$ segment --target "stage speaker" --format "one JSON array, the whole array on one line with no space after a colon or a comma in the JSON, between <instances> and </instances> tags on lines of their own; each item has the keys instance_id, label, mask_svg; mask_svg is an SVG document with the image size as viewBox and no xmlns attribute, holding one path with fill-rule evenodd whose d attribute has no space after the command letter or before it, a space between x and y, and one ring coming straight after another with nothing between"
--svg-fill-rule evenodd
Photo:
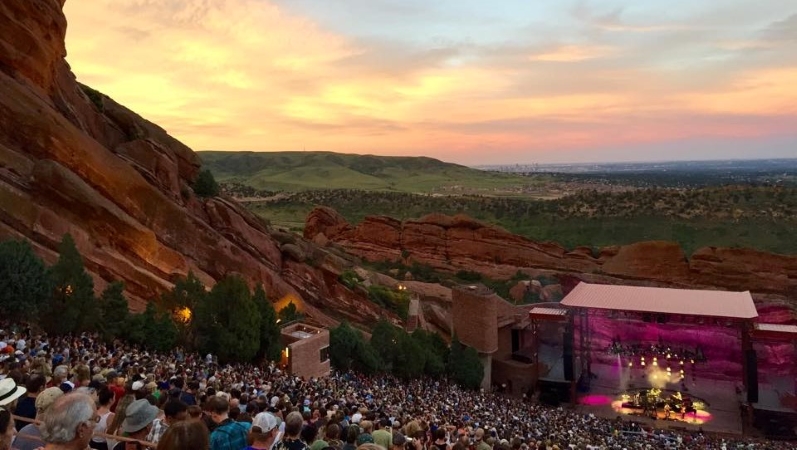
<instances>
[{"instance_id":1,"label":"stage speaker","mask_svg":"<svg viewBox=\"0 0 797 450\"><path fill-rule=\"evenodd\" d=\"M565 331L563 334L563 343L564 353L568 353L572 354L574 345L574 331Z\"/></svg>"},{"instance_id":2,"label":"stage speaker","mask_svg":"<svg viewBox=\"0 0 797 450\"><path fill-rule=\"evenodd\" d=\"M566 331L563 335L563 365L564 379L567 381L574 381L573 353L574 335L573 331Z\"/></svg>"},{"instance_id":3,"label":"stage speaker","mask_svg":"<svg viewBox=\"0 0 797 450\"><path fill-rule=\"evenodd\" d=\"M563 360L564 378L567 381L572 381L574 378L574 370L573 363L572 354L569 355L565 353L563 356Z\"/></svg>"},{"instance_id":4,"label":"stage speaker","mask_svg":"<svg viewBox=\"0 0 797 450\"><path fill-rule=\"evenodd\" d=\"M759 399L758 372L757 361L757 355L755 350L751 349L746 351L747 383L747 403L757 403Z\"/></svg>"}]
</instances>

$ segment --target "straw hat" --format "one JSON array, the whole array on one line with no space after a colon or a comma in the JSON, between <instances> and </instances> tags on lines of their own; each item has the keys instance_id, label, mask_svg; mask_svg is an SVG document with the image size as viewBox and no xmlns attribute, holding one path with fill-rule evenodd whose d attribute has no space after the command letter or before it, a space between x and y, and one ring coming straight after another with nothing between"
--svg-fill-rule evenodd
<instances>
[{"instance_id":1,"label":"straw hat","mask_svg":"<svg viewBox=\"0 0 797 450\"><path fill-rule=\"evenodd\" d=\"M22 386L17 386L12 378L6 378L0 381L0 407L11 403L20 397L27 392L26 388Z\"/></svg>"}]
</instances>

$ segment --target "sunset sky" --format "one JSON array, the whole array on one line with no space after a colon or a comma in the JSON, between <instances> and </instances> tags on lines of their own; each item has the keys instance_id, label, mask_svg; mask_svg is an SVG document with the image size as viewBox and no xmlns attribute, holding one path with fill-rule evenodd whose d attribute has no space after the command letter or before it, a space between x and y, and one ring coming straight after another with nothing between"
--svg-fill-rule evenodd
<instances>
[{"instance_id":1,"label":"sunset sky","mask_svg":"<svg viewBox=\"0 0 797 450\"><path fill-rule=\"evenodd\" d=\"M424 155L465 164L484 164L775 157L797 157L797 2L790 0L589 0L339 0L66 0L68 61L79 79L157 123L196 150L316 150L393 155Z\"/></svg>"}]
</instances>

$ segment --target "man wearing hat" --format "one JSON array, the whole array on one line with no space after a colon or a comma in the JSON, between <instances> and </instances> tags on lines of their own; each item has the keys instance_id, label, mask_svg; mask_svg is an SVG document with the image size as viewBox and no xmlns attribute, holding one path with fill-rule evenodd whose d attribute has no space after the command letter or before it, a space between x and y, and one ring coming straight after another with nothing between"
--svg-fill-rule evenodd
<instances>
[{"instance_id":1,"label":"man wearing hat","mask_svg":"<svg viewBox=\"0 0 797 450\"><path fill-rule=\"evenodd\" d=\"M155 406L151 405L146 399L139 399L131 403L125 410L126 417L122 424L121 429L125 434L126 437L137 440L144 440L150 431L152 424L159 414L159 409ZM113 446L113 450L124 450L128 449L128 442L122 441ZM135 448L143 450L145 447L136 441Z\"/></svg>"},{"instance_id":2,"label":"man wearing hat","mask_svg":"<svg viewBox=\"0 0 797 450\"><path fill-rule=\"evenodd\" d=\"M20 450L34 450L41 447L42 440L40 428L36 423L26 423L19 431L17 438L14 444L15 449ZM35 398L36 420L42 421L44 415L56 399L64 395L62 390L57 387L52 387L44 390Z\"/></svg>"},{"instance_id":3,"label":"man wearing hat","mask_svg":"<svg viewBox=\"0 0 797 450\"><path fill-rule=\"evenodd\" d=\"M17 399L26 393L26 388L21 386L17 386L12 378L6 378L0 381L0 406L7 406L7 410L14 406Z\"/></svg>"},{"instance_id":4,"label":"man wearing hat","mask_svg":"<svg viewBox=\"0 0 797 450\"><path fill-rule=\"evenodd\" d=\"M253 443L246 449L257 449L268 450L272 448L278 434L278 422L275 416L267 412L262 412L254 416L250 430L250 439Z\"/></svg>"}]
</instances>

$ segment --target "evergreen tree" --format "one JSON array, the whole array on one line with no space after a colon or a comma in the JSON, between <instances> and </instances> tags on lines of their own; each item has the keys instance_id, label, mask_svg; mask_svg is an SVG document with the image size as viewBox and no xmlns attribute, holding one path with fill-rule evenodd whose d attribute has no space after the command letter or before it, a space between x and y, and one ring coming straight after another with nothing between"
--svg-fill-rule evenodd
<instances>
[{"instance_id":1,"label":"evergreen tree","mask_svg":"<svg viewBox=\"0 0 797 450\"><path fill-rule=\"evenodd\" d=\"M397 376L406 379L416 378L422 375L426 362L426 353L422 347L407 333L402 330L397 335L397 344L395 352L393 354L393 368L392 373Z\"/></svg>"},{"instance_id":2,"label":"evergreen tree","mask_svg":"<svg viewBox=\"0 0 797 450\"><path fill-rule=\"evenodd\" d=\"M439 334L423 330L419 328L412 333L412 339L416 341L425 354L425 362L424 373L431 376L438 377L445 373L449 350L447 345Z\"/></svg>"},{"instance_id":3,"label":"evergreen tree","mask_svg":"<svg viewBox=\"0 0 797 450\"><path fill-rule=\"evenodd\" d=\"M92 331L98 329L101 316L99 305L95 298L93 280L85 270L82 259L70 234L65 234L59 246L59 259L50 271L53 288L44 323L46 330L54 334L64 334L72 332Z\"/></svg>"},{"instance_id":4,"label":"evergreen tree","mask_svg":"<svg viewBox=\"0 0 797 450\"><path fill-rule=\"evenodd\" d=\"M194 192L201 197L214 197L220 194L220 188L211 171L206 169L199 173L194 185Z\"/></svg>"},{"instance_id":5,"label":"evergreen tree","mask_svg":"<svg viewBox=\"0 0 797 450\"><path fill-rule=\"evenodd\" d=\"M330 330L330 364L339 370L346 371L352 369L354 366L355 353L357 349L360 337L359 332L350 326L347 321L345 321L336 327Z\"/></svg>"},{"instance_id":6,"label":"evergreen tree","mask_svg":"<svg viewBox=\"0 0 797 450\"><path fill-rule=\"evenodd\" d=\"M284 325L287 323L302 319L304 317L298 311L296 306L292 301L280 310L278 314L280 320L282 325Z\"/></svg>"},{"instance_id":7,"label":"evergreen tree","mask_svg":"<svg viewBox=\"0 0 797 450\"><path fill-rule=\"evenodd\" d=\"M400 351L398 338L399 334L404 333L404 331L396 327L385 318L381 318L377 323L372 330L372 335L370 343L380 360L381 369L391 373L394 369L394 362L398 351Z\"/></svg>"},{"instance_id":8,"label":"evergreen tree","mask_svg":"<svg viewBox=\"0 0 797 450\"><path fill-rule=\"evenodd\" d=\"M52 290L47 269L43 261L36 255L28 242L21 240L9 240L0 243L0 307L5 318L15 321L23 320L34 321L37 317L39 312L47 303Z\"/></svg>"},{"instance_id":9,"label":"evergreen tree","mask_svg":"<svg viewBox=\"0 0 797 450\"><path fill-rule=\"evenodd\" d=\"M252 298L258 309L260 314L260 341L258 355L270 361L275 361L280 358L281 344L281 333L279 324L277 322L277 314L271 302L267 297L262 284L258 284L255 290Z\"/></svg>"},{"instance_id":10,"label":"evergreen tree","mask_svg":"<svg viewBox=\"0 0 797 450\"><path fill-rule=\"evenodd\" d=\"M178 340L179 330L171 314L167 312L163 312L156 315L153 328L155 335L149 337L148 341L153 349L164 352L174 348Z\"/></svg>"},{"instance_id":11,"label":"evergreen tree","mask_svg":"<svg viewBox=\"0 0 797 450\"><path fill-rule=\"evenodd\" d=\"M179 278L172 289L161 296L161 303L166 310L170 312L174 317L173 325L177 328L177 342L188 347L195 347L196 342L191 323L196 313L196 309L198 304L202 303L207 296L207 291L204 285L191 270L185 278Z\"/></svg>"},{"instance_id":12,"label":"evergreen tree","mask_svg":"<svg viewBox=\"0 0 797 450\"><path fill-rule=\"evenodd\" d=\"M107 340L111 340L116 337L127 337L127 332L126 328L128 324L129 315L129 306L128 301L123 294L124 288L124 284L118 281L109 284L103 292L100 299L101 317L101 330Z\"/></svg>"},{"instance_id":13,"label":"evergreen tree","mask_svg":"<svg viewBox=\"0 0 797 450\"><path fill-rule=\"evenodd\" d=\"M459 341L456 335L455 335L451 345L448 364L449 372L454 381L464 387L471 389L477 389L481 384L484 374L484 367L475 349L463 345Z\"/></svg>"},{"instance_id":14,"label":"evergreen tree","mask_svg":"<svg viewBox=\"0 0 797 450\"><path fill-rule=\"evenodd\" d=\"M191 270L186 277L179 278L172 289L162 295L162 305L169 310L175 310L186 307L192 312L200 302L206 297L207 293L206 287L196 276Z\"/></svg>"},{"instance_id":15,"label":"evergreen tree","mask_svg":"<svg viewBox=\"0 0 797 450\"><path fill-rule=\"evenodd\" d=\"M257 305L253 301L248 287L243 279L238 276L227 276L215 285L205 300L197 306L195 318L193 321L199 347L202 352L209 352L217 355L220 361L245 361L253 359L258 350L260 342L261 320Z\"/></svg>"},{"instance_id":16,"label":"evergreen tree","mask_svg":"<svg viewBox=\"0 0 797 450\"><path fill-rule=\"evenodd\" d=\"M371 344L364 340L362 333L352 327L345 321L337 327L330 330L330 361L332 366L344 371L352 369L368 374L376 372L380 366L380 360L379 356Z\"/></svg>"}]
</instances>

